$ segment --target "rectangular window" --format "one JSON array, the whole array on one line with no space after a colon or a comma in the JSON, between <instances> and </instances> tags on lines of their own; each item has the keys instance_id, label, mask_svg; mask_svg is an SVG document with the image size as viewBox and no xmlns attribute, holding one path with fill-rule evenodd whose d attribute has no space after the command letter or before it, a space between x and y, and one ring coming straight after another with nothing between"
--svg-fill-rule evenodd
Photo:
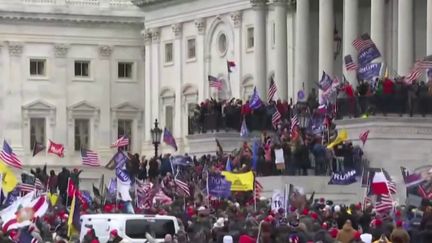
<instances>
[{"instance_id":1,"label":"rectangular window","mask_svg":"<svg viewBox=\"0 0 432 243\"><path fill-rule=\"evenodd\" d=\"M188 59L192 59L196 57L196 40L194 39L188 39L187 43L188 53Z\"/></svg>"},{"instance_id":2,"label":"rectangular window","mask_svg":"<svg viewBox=\"0 0 432 243\"><path fill-rule=\"evenodd\" d=\"M74 67L74 71L75 77L89 77L90 75L90 61L75 61Z\"/></svg>"},{"instance_id":3,"label":"rectangular window","mask_svg":"<svg viewBox=\"0 0 432 243\"><path fill-rule=\"evenodd\" d=\"M173 132L173 107L171 106L166 106L165 109L165 126L169 131Z\"/></svg>"},{"instance_id":4,"label":"rectangular window","mask_svg":"<svg viewBox=\"0 0 432 243\"><path fill-rule=\"evenodd\" d=\"M172 63L173 61L173 44L171 43L166 43L165 46L165 63Z\"/></svg>"},{"instance_id":5,"label":"rectangular window","mask_svg":"<svg viewBox=\"0 0 432 243\"><path fill-rule=\"evenodd\" d=\"M75 119L75 123L74 136L75 139L74 144L74 150L79 152L81 148L88 149L89 147L89 140L90 132L89 119Z\"/></svg>"},{"instance_id":6,"label":"rectangular window","mask_svg":"<svg viewBox=\"0 0 432 243\"><path fill-rule=\"evenodd\" d=\"M46 59L30 59L30 75L33 76L46 76Z\"/></svg>"},{"instance_id":7,"label":"rectangular window","mask_svg":"<svg viewBox=\"0 0 432 243\"><path fill-rule=\"evenodd\" d=\"M253 27L249 27L248 29L247 27L247 48L250 49L254 47L254 29Z\"/></svg>"},{"instance_id":8,"label":"rectangular window","mask_svg":"<svg viewBox=\"0 0 432 243\"><path fill-rule=\"evenodd\" d=\"M119 62L118 65L118 78L121 79L132 79L132 73L133 63L129 62Z\"/></svg>"},{"instance_id":9,"label":"rectangular window","mask_svg":"<svg viewBox=\"0 0 432 243\"><path fill-rule=\"evenodd\" d=\"M37 143L35 142L45 144L45 118L31 118L30 121L30 148L32 151L35 145Z\"/></svg>"},{"instance_id":10,"label":"rectangular window","mask_svg":"<svg viewBox=\"0 0 432 243\"><path fill-rule=\"evenodd\" d=\"M127 136L129 140L129 145L125 148L124 149L128 151L130 151L132 140L132 120L124 119L119 119L118 122L118 138L122 137L123 136Z\"/></svg>"}]
</instances>

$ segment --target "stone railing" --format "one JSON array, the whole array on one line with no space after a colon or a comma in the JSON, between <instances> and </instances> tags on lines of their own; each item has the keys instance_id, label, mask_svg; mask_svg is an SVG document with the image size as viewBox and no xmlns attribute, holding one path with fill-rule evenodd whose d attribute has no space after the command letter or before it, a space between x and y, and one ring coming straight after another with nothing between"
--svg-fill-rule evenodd
<instances>
[{"instance_id":1,"label":"stone railing","mask_svg":"<svg viewBox=\"0 0 432 243\"><path fill-rule=\"evenodd\" d=\"M74 6L97 7L117 9L118 8L136 8L132 2L131 0L21 0L21 4L26 5L45 5ZM2 2L8 2L5 0L0 0L0 4Z\"/></svg>"}]
</instances>

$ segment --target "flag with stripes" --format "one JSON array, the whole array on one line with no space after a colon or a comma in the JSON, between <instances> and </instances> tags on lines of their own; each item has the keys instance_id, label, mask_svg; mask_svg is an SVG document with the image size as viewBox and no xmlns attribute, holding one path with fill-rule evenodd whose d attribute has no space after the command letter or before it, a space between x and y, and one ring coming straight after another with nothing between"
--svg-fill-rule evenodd
<instances>
[{"instance_id":1,"label":"flag with stripes","mask_svg":"<svg viewBox=\"0 0 432 243\"><path fill-rule=\"evenodd\" d=\"M213 76L209 75L208 76L209 86L217 89L220 90L223 88L223 84L222 80L219 79Z\"/></svg>"},{"instance_id":2,"label":"flag with stripes","mask_svg":"<svg viewBox=\"0 0 432 243\"><path fill-rule=\"evenodd\" d=\"M26 183L19 183L17 186L20 192L26 194L35 190L35 186L34 184Z\"/></svg>"},{"instance_id":3,"label":"flag with stripes","mask_svg":"<svg viewBox=\"0 0 432 243\"><path fill-rule=\"evenodd\" d=\"M360 141L362 141L363 145L364 146L368 138L368 135L370 131L368 130L361 132L359 136Z\"/></svg>"},{"instance_id":4,"label":"flag with stripes","mask_svg":"<svg viewBox=\"0 0 432 243\"><path fill-rule=\"evenodd\" d=\"M383 194L379 196L378 195L377 201L375 204L375 209L377 213L382 214L388 212L393 209L393 202L392 198L390 194Z\"/></svg>"},{"instance_id":5,"label":"flag with stripes","mask_svg":"<svg viewBox=\"0 0 432 243\"><path fill-rule=\"evenodd\" d=\"M262 191L263 193L263 187L261 183L256 179L255 180L254 186L255 188L255 196L256 198L260 198L261 196Z\"/></svg>"},{"instance_id":6,"label":"flag with stripes","mask_svg":"<svg viewBox=\"0 0 432 243\"><path fill-rule=\"evenodd\" d=\"M299 123L297 114L295 114L291 119L291 129L290 127L291 132L297 127L299 126Z\"/></svg>"},{"instance_id":7,"label":"flag with stripes","mask_svg":"<svg viewBox=\"0 0 432 243\"><path fill-rule=\"evenodd\" d=\"M36 190L43 191L45 188L44 184L43 184L39 178L35 178L35 182L34 186Z\"/></svg>"},{"instance_id":8,"label":"flag with stripes","mask_svg":"<svg viewBox=\"0 0 432 243\"><path fill-rule=\"evenodd\" d=\"M185 182L181 180L176 177L174 178L174 182L179 191L183 192L183 193L189 197L190 195L189 185Z\"/></svg>"},{"instance_id":9,"label":"flag with stripes","mask_svg":"<svg viewBox=\"0 0 432 243\"><path fill-rule=\"evenodd\" d=\"M345 67L347 71L354 71L358 69L358 65L355 63L354 63L351 55L347 55L344 57Z\"/></svg>"},{"instance_id":10,"label":"flag with stripes","mask_svg":"<svg viewBox=\"0 0 432 243\"><path fill-rule=\"evenodd\" d=\"M136 185L135 183L137 194L137 207L141 209L150 209L152 206L152 200L154 195L152 190L153 186L154 185L150 182L145 182L138 180L136 180Z\"/></svg>"},{"instance_id":11,"label":"flag with stripes","mask_svg":"<svg viewBox=\"0 0 432 243\"><path fill-rule=\"evenodd\" d=\"M159 187L156 191L152 200L154 204L155 203L157 202L161 205L171 205L173 202L173 200L163 192L161 188Z\"/></svg>"},{"instance_id":12,"label":"flag with stripes","mask_svg":"<svg viewBox=\"0 0 432 243\"><path fill-rule=\"evenodd\" d=\"M273 99L277 91L277 88L273 78L273 76L270 81L270 84L269 89L267 95L268 99L268 103L270 103Z\"/></svg>"},{"instance_id":13,"label":"flag with stripes","mask_svg":"<svg viewBox=\"0 0 432 243\"><path fill-rule=\"evenodd\" d=\"M15 153L13 151L9 144L4 139L3 148L0 152L0 159L8 165L15 168L20 169L22 169L22 163Z\"/></svg>"},{"instance_id":14,"label":"flag with stripes","mask_svg":"<svg viewBox=\"0 0 432 243\"><path fill-rule=\"evenodd\" d=\"M276 107L275 106L275 111L272 116L272 124L274 128L277 128L277 126L281 121L282 116L281 115L279 111L278 111Z\"/></svg>"},{"instance_id":15,"label":"flag with stripes","mask_svg":"<svg viewBox=\"0 0 432 243\"><path fill-rule=\"evenodd\" d=\"M111 147L112 148L124 147L129 145L129 138L125 135L124 135L121 137L112 144Z\"/></svg>"},{"instance_id":16,"label":"flag with stripes","mask_svg":"<svg viewBox=\"0 0 432 243\"><path fill-rule=\"evenodd\" d=\"M359 37L354 40L352 44L358 52L361 52L366 49L374 45L374 44L369 35L370 34L364 33L366 34L363 34Z\"/></svg>"},{"instance_id":17,"label":"flag with stripes","mask_svg":"<svg viewBox=\"0 0 432 243\"><path fill-rule=\"evenodd\" d=\"M81 152L82 164L88 166L96 167L100 166L100 162L99 157L97 153L91 150L87 149L81 149Z\"/></svg>"},{"instance_id":18,"label":"flag with stripes","mask_svg":"<svg viewBox=\"0 0 432 243\"><path fill-rule=\"evenodd\" d=\"M428 60L430 59L430 55L422 60L417 60L413 67L405 78L405 82L410 85L413 81L418 79L422 74L425 70L432 68L432 60Z\"/></svg>"}]
</instances>

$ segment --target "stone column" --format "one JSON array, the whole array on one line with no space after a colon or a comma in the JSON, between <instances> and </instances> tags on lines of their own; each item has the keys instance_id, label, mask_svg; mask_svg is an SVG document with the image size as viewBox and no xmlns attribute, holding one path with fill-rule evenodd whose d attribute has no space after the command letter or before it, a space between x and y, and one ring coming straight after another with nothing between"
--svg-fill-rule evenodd
<instances>
[{"instance_id":1,"label":"stone column","mask_svg":"<svg viewBox=\"0 0 432 243\"><path fill-rule=\"evenodd\" d=\"M275 13L275 51L276 49L275 77L274 79L276 83L277 87L277 95L279 99L288 100L288 90L287 86L288 82L287 74L288 76L287 49L287 0L273 0L274 9Z\"/></svg>"},{"instance_id":2,"label":"stone column","mask_svg":"<svg viewBox=\"0 0 432 243\"><path fill-rule=\"evenodd\" d=\"M27 79L27 75L30 75L28 68L23 69L22 67L28 67L29 64L24 60L22 58L23 49L24 49L23 43L15 42L8 42L9 56L9 75L8 82L5 82L5 107L7 107L8 112L6 121L4 125L4 138L11 146L16 154L20 155L24 154L21 125L22 119L21 109L22 103L22 92L24 79Z\"/></svg>"},{"instance_id":3,"label":"stone column","mask_svg":"<svg viewBox=\"0 0 432 243\"><path fill-rule=\"evenodd\" d=\"M68 142L68 130L71 129L67 126L68 122L68 118L66 112L58 112L61 111L65 111L67 108L69 100L68 87L68 81L70 78L70 72L68 66L68 62L67 55L69 50L69 46L65 44L54 44L55 67L53 70L53 74L55 78L56 82L54 84L57 91L55 92L57 97L54 104L57 110L55 119L56 121L56 126L52 128L51 126L46 126L46 139L54 139L60 142L65 143L65 147L67 154L73 153L73 149L71 152Z\"/></svg>"},{"instance_id":4,"label":"stone column","mask_svg":"<svg viewBox=\"0 0 432 243\"><path fill-rule=\"evenodd\" d=\"M298 100L297 99L297 92L304 87L304 91L308 94L311 88L309 73L310 69L309 68L310 40L309 42L310 34L310 25L309 27L310 19L310 0L300 0L302 1L297 1L295 39L295 67L294 90L290 93L294 94L294 101Z\"/></svg>"},{"instance_id":5,"label":"stone column","mask_svg":"<svg viewBox=\"0 0 432 243\"><path fill-rule=\"evenodd\" d=\"M151 115L152 119L150 120L152 125L156 119L160 120L159 114L162 112L160 105L159 106L160 100L160 88L159 71L160 59L159 61L160 55L160 32L159 28L154 28L151 30L152 34L152 48L151 46L152 51L151 70L152 74L151 85Z\"/></svg>"},{"instance_id":6,"label":"stone column","mask_svg":"<svg viewBox=\"0 0 432 243\"><path fill-rule=\"evenodd\" d=\"M112 79L112 72L108 71L104 72L96 72L97 77L96 78L97 80L101 80L101 87L99 99L101 99L101 101L97 103L103 104L100 108L100 122L98 126L98 132L94 146L99 148L101 154L108 156L113 152L110 148L110 144L116 139L116 133L112 133L111 114L111 108L113 104L111 103L112 91L111 89L113 80ZM111 46L99 46L99 59L97 65L98 70L112 70L111 60L112 48ZM132 140L132 145L134 146L138 143ZM138 137L134 136L134 140ZM94 131L93 134L97 134Z\"/></svg>"},{"instance_id":7,"label":"stone column","mask_svg":"<svg viewBox=\"0 0 432 243\"><path fill-rule=\"evenodd\" d=\"M427 3L427 40L426 38L427 46L427 55L432 55L432 0L428 0Z\"/></svg>"},{"instance_id":8,"label":"stone column","mask_svg":"<svg viewBox=\"0 0 432 243\"><path fill-rule=\"evenodd\" d=\"M414 51L413 34L414 36L413 27L413 0L399 0L398 9L398 59L398 75L406 75L409 71L413 65Z\"/></svg>"},{"instance_id":9,"label":"stone column","mask_svg":"<svg viewBox=\"0 0 432 243\"><path fill-rule=\"evenodd\" d=\"M384 56L385 44L386 39L385 38L385 13L386 15L385 6L385 0L371 0L371 39L373 40L381 54L381 61Z\"/></svg>"},{"instance_id":10,"label":"stone column","mask_svg":"<svg viewBox=\"0 0 432 243\"><path fill-rule=\"evenodd\" d=\"M319 53L318 76L318 80L321 78L323 70L330 75L333 75L333 66L334 56L333 37L334 27L333 4L333 0L319 0ZM321 95L321 89L320 91L320 97Z\"/></svg>"},{"instance_id":11,"label":"stone column","mask_svg":"<svg viewBox=\"0 0 432 243\"><path fill-rule=\"evenodd\" d=\"M198 66L197 74L200 78L201 80L198 84L198 102L200 102L204 100L206 96L206 92L208 85L208 80L205 74L205 56L204 52L205 42L204 36L206 27L206 24L205 19L196 19L194 22L197 30L198 36L197 34L196 41L196 50ZM202 55L203 56L198 56L198 55Z\"/></svg>"},{"instance_id":12,"label":"stone column","mask_svg":"<svg viewBox=\"0 0 432 243\"><path fill-rule=\"evenodd\" d=\"M343 56L350 55L352 56L354 62L357 62L357 58L358 54L356 50L351 43L359 36L358 29L358 0L344 0L343 21ZM347 72L345 66L344 59L342 63L343 72L348 81L355 87L357 85L357 81L356 72L351 71Z\"/></svg>"},{"instance_id":13,"label":"stone column","mask_svg":"<svg viewBox=\"0 0 432 243\"><path fill-rule=\"evenodd\" d=\"M181 139L177 139L177 145L181 148L182 141L181 140L183 136L182 129L182 121L181 117L182 99L183 75L183 58L182 23L179 23L172 25L172 30L174 37L174 45L173 43L174 51L174 55L173 59L174 61L175 71L177 78L175 87L175 96L174 113L173 136Z\"/></svg>"},{"instance_id":14,"label":"stone column","mask_svg":"<svg viewBox=\"0 0 432 243\"><path fill-rule=\"evenodd\" d=\"M230 73L230 78L232 94L232 97L241 97L241 93L242 79L241 81L242 73L242 66L244 65L239 65L237 64L241 64L242 63L241 59L242 57L241 53L242 53L242 40L241 36L242 30L242 13L241 11L238 11L231 13L231 19L233 23L234 29L234 60L237 65L238 65L238 66L236 72Z\"/></svg>"},{"instance_id":15,"label":"stone column","mask_svg":"<svg viewBox=\"0 0 432 243\"><path fill-rule=\"evenodd\" d=\"M254 79L255 85L259 94L262 100L266 100L266 96L267 90L266 86L267 74L267 68L266 64L267 62L266 47L267 49L266 40L267 36L266 27L266 6L267 0L251 0L252 6L255 13L254 36L254 52L255 64L254 68L255 70Z\"/></svg>"},{"instance_id":16,"label":"stone column","mask_svg":"<svg viewBox=\"0 0 432 243\"><path fill-rule=\"evenodd\" d=\"M145 53L145 58L144 63L145 61L144 92L145 90L144 97L144 113L146 114L144 117L144 136L145 144L151 144L151 136L150 131L153 125L151 112L152 106L151 107L152 101L152 92L151 88L152 78L152 51L151 47L152 41L152 35L151 31L146 29L141 33L144 37Z\"/></svg>"}]
</instances>

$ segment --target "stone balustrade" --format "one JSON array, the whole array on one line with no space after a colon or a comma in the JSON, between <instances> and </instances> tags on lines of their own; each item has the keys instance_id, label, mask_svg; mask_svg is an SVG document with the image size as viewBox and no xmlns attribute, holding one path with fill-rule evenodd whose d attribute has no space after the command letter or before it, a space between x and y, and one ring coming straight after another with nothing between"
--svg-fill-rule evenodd
<instances>
[{"instance_id":1,"label":"stone balustrade","mask_svg":"<svg viewBox=\"0 0 432 243\"><path fill-rule=\"evenodd\" d=\"M96 7L108 7L113 9L120 8L136 8L130 0L21 0L21 4L26 5L54 5L52 6L60 5L75 6ZM5 0L0 0L1 3Z\"/></svg>"}]
</instances>

